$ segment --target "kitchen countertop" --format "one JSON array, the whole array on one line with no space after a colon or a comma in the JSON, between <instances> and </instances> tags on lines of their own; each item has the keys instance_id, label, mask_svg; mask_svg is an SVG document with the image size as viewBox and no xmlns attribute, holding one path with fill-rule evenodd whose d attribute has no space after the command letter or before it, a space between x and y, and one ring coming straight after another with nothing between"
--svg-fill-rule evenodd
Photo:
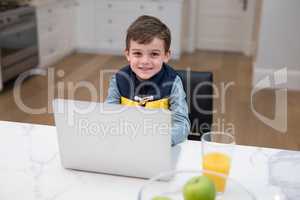
<instances>
[{"instance_id":1,"label":"kitchen countertop","mask_svg":"<svg viewBox=\"0 0 300 200\"><path fill-rule=\"evenodd\" d=\"M74 0L31 0L31 2L29 4L36 7L39 7L50 4L57 3L68 2L66 1L70 2L72 1L72 2L76 3L78 1Z\"/></svg>"},{"instance_id":2,"label":"kitchen countertop","mask_svg":"<svg viewBox=\"0 0 300 200\"><path fill-rule=\"evenodd\" d=\"M70 199L74 200L79 199L113 199L132 200L137 198L137 194L142 185L146 183L146 180L142 179L76 171L64 169L61 165L58 150L56 128L52 126L0 121L0 131L1 135L0 146L0 199L8 199L12 200L27 199L52 199L59 200ZM300 200L300 152L238 145L234 154L232 168L230 176L239 182L256 196L257 200ZM180 145L181 152L176 169L200 169L201 157L201 143L194 141L188 141Z\"/></svg>"},{"instance_id":3,"label":"kitchen countertop","mask_svg":"<svg viewBox=\"0 0 300 200\"><path fill-rule=\"evenodd\" d=\"M56 0L32 0L28 3L33 6L38 7L49 4L50 3L55 2L59 2Z\"/></svg>"},{"instance_id":4,"label":"kitchen countertop","mask_svg":"<svg viewBox=\"0 0 300 200\"><path fill-rule=\"evenodd\" d=\"M31 0L30 5L32 5L36 7L38 7L53 3L71 2L76 3L74 4L79 5L78 0ZM152 2L150 1L157 2L174 2L183 3L184 0L149 0L148 1ZM107 0L109 3L109 1L113 2L119 1L121 2L125 0ZM136 1L140 2L142 0L129 0L132 1ZM146 0L144 0L146 1L148 0Z\"/></svg>"}]
</instances>

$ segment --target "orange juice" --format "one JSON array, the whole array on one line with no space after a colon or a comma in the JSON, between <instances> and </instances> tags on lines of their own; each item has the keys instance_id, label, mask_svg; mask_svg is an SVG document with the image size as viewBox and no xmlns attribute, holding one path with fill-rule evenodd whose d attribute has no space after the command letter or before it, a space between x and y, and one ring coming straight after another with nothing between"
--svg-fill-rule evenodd
<instances>
[{"instance_id":1,"label":"orange juice","mask_svg":"<svg viewBox=\"0 0 300 200\"><path fill-rule=\"evenodd\" d=\"M212 152L205 155L204 154L203 163L203 169L206 170L216 172L222 174L223 174L226 176L229 174L231 159L229 156L222 153L214 152ZM203 174L207 176L214 182L214 183L218 192L224 192L226 182L225 178L219 176L206 173Z\"/></svg>"}]
</instances>

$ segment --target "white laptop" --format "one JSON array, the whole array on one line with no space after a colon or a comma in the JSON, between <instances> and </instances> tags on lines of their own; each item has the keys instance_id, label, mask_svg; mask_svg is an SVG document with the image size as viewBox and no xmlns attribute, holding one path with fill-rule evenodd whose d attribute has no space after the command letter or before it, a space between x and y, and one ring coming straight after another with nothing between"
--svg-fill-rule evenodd
<instances>
[{"instance_id":1,"label":"white laptop","mask_svg":"<svg viewBox=\"0 0 300 200\"><path fill-rule=\"evenodd\" d=\"M72 169L135 177L146 178L150 178L162 172L171 170L175 167L180 150L179 147L171 147L171 113L167 110L158 109L152 110L139 107L127 107L120 105L91 102L60 99L55 99L53 102L55 121L58 137L58 141L61 160L63 167Z\"/></svg>"}]
</instances>

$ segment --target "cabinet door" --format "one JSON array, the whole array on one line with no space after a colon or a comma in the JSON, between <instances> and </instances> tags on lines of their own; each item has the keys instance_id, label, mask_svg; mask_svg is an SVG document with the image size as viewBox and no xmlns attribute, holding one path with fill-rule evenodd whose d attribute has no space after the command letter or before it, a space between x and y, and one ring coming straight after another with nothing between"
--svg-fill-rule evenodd
<instances>
[{"instance_id":1,"label":"cabinet door","mask_svg":"<svg viewBox=\"0 0 300 200\"><path fill-rule=\"evenodd\" d=\"M61 30L64 30L61 37L62 38L63 48L62 50L64 55L68 54L74 50L75 46L75 6L74 2L69 0L65 0L62 4Z\"/></svg>"},{"instance_id":2,"label":"cabinet door","mask_svg":"<svg viewBox=\"0 0 300 200\"><path fill-rule=\"evenodd\" d=\"M199 0L198 4L197 37L197 48L201 49L244 52L243 51L249 48L251 49L252 27L253 22L254 18L254 11L255 1L227 0L220 1L218 0Z\"/></svg>"},{"instance_id":3,"label":"cabinet door","mask_svg":"<svg viewBox=\"0 0 300 200\"><path fill-rule=\"evenodd\" d=\"M95 0L77 0L78 4L76 8L76 44L77 48L82 49L88 48L89 49L94 48L95 40Z\"/></svg>"},{"instance_id":4,"label":"cabinet door","mask_svg":"<svg viewBox=\"0 0 300 200\"><path fill-rule=\"evenodd\" d=\"M41 41L43 41L43 42L39 44L39 49L40 63L40 67L47 67L54 63L58 61L58 59L62 57L62 53L63 45L61 41L61 40L60 32L58 31L55 32L54 32L41 36Z\"/></svg>"},{"instance_id":5,"label":"cabinet door","mask_svg":"<svg viewBox=\"0 0 300 200\"><path fill-rule=\"evenodd\" d=\"M96 41L97 49L102 52L109 53L117 54L121 54L125 47L125 38L127 29L131 22L134 21L137 16L138 2L126 1L127 2L117 0L113 1L109 0L98 0L95 5L96 9Z\"/></svg>"},{"instance_id":6,"label":"cabinet door","mask_svg":"<svg viewBox=\"0 0 300 200\"><path fill-rule=\"evenodd\" d=\"M125 1L117 0L97 0L95 5L96 11L95 25L96 23L96 42L97 48L108 53L121 53L125 46L125 38L127 29L132 22L140 15L151 15L157 17L167 24L171 30L172 34L172 38L171 51L173 56L177 58L179 57L181 50L181 19L182 1L171 1L135 0L129 0Z\"/></svg>"},{"instance_id":7,"label":"cabinet door","mask_svg":"<svg viewBox=\"0 0 300 200\"><path fill-rule=\"evenodd\" d=\"M167 2L161 2L157 4L156 4L154 9L156 12L158 18L168 26L171 32L172 40L170 50L171 50L172 58L179 58L181 53L181 43L182 37L181 39L182 31L182 2L175 1L173 2L165 1Z\"/></svg>"},{"instance_id":8,"label":"cabinet door","mask_svg":"<svg viewBox=\"0 0 300 200\"><path fill-rule=\"evenodd\" d=\"M59 32L58 32L60 28L59 24L55 23L55 21L57 21L59 14L60 16L61 10L58 3L50 3L37 8L38 35L39 41L39 66L42 67L46 67L53 63L55 58L54 54L55 55L58 54L60 48L58 47L59 43L58 42L60 38L55 36L59 35Z\"/></svg>"},{"instance_id":9,"label":"cabinet door","mask_svg":"<svg viewBox=\"0 0 300 200\"><path fill-rule=\"evenodd\" d=\"M58 2L52 2L41 7L37 8L38 29L39 45L40 67L46 67L62 58L70 53L74 50L75 21L75 5L73 0L62 0Z\"/></svg>"}]
</instances>

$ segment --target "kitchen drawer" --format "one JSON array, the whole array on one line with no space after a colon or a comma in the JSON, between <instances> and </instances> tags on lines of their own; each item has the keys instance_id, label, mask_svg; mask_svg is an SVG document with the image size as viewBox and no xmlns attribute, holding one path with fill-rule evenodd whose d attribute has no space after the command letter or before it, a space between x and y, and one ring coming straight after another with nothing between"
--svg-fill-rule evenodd
<instances>
[{"instance_id":1,"label":"kitchen drawer","mask_svg":"<svg viewBox=\"0 0 300 200\"><path fill-rule=\"evenodd\" d=\"M62 44L58 42L54 42L51 44L43 45L41 49L40 50L40 67L47 67L56 62L60 59L63 58L64 55L66 55L63 51Z\"/></svg>"},{"instance_id":2,"label":"kitchen drawer","mask_svg":"<svg viewBox=\"0 0 300 200\"><path fill-rule=\"evenodd\" d=\"M103 46L120 46L125 47L125 34L120 33L116 32L108 34L110 33L108 32L104 32L100 34L98 38L97 36L96 42L99 47Z\"/></svg>"},{"instance_id":3,"label":"kitchen drawer","mask_svg":"<svg viewBox=\"0 0 300 200\"><path fill-rule=\"evenodd\" d=\"M138 12L140 16L141 15L151 15L156 16L160 14L158 13L162 13L167 11L171 12L172 11L168 8L171 8L169 7L177 3L168 3L164 1L111 1L107 0L105 1L97 1L96 4L96 12L107 13L118 15L121 14L121 15L125 12ZM172 12L175 13L177 12Z\"/></svg>"},{"instance_id":4,"label":"kitchen drawer","mask_svg":"<svg viewBox=\"0 0 300 200\"><path fill-rule=\"evenodd\" d=\"M96 12L101 12L106 11L111 13L112 12L122 12L125 10L132 11L137 11L135 10L139 9L139 3L135 2L127 1L115 1L101 0L97 0L96 3Z\"/></svg>"},{"instance_id":5,"label":"kitchen drawer","mask_svg":"<svg viewBox=\"0 0 300 200\"><path fill-rule=\"evenodd\" d=\"M118 39L115 39L111 37L106 37L108 38L102 38L101 40L97 40L97 48L102 49L116 49L122 51L125 49L125 41L126 40L122 41Z\"/></svg>"},{"instance_id":6,"label":"kitchen drawer","mask_svg":"<svg viewBox=\"0 0 300 200\"><path fill-rule=\"evenodd\" d=\"M63 19L68 11L72 9L75 4L73 1L67 0L62 0L61 3L51 3L41 7L38 7L37 12L37 19L39 25L48 24L54 24L61 23L61 19Z\"/></svg>"},{"instance_id":7,"label":"kitchen drawer","mask_svg":"<svg viewBox=\"0 0 300 200\"><path fill-rule=\"evenodd\" d=\"M42 68L48 67L53 64L57 62L61 57L59 53L54 53L50 54L46 56L40 56L39 67L44 67Z\"/></svg>"},{"instance_id":8,"label":"kitchen drawer","mask_svg":"<svg viewBox=\"0 0 300 200\"><path fill-rule=\"evenodd\" d=\"M62 45L67 42L68 42L69 39L74 38L72 35L73 33L68 31L62 32L60 31L64 28L61 26L54 29L50 31L44 32L42 33L44 34L39 33L39 44L40 52L44 52L42 51L46 48L44 47L52 46L57 44L61 44Z\"/></svg>"},{"instance_id":9,"label":"kitchen drawer","mask_svg":"<svg viewBox=\"0 0 300 200\"><path fill-rule=\"evenodd\" d=\"M106 14L102 13L101 16L97 16L96 21L96 30L100 29L104 30L108 30L111 31L112 29L117 31L124 30L126 31L130 24L139 16L138 13L133 13L121 15L120 14L118 15L108 13Z\"/></svg>"},{"instance_id":10,"label":"kitchen drawer","mask_svg":"<svg viewBox=\"0 0 300 200\"><path fill-rule=\"evenodd\" d=\"M82 15L77 20L77 47L84 49L97 49L107 53L114 52L121 52L125 47L125 43L126 31L132 22L142 15L149 15L154 16L160 19L165 23L166 23L171 30L172 34L172 38L171 51L179 55L181 46L181 26L182 0L103 0L89 0L85 5L82 0L76 12Z\"/></svg>"},{"instance_id":11,"label":"kitchen drawer","mask_svg":"<svg viewBox=\"0 0 300 200\"><path fill-rule=\"evenodd\" d=\"M61 54L66 55L70 53L74 50L74 37L72 37L68 34L63 34L60 38L61 42L60 46L60 50Z\"/></svg>"},{"instance_id":12,"label":"kitchen drawer","mask_svg":"<svg viewBox=\"0 0 300 200\"><path fill-rule=\"evenodd\" d=\"M139 11L141 15L150 15L158 17L162 14L160 13L166 12L168 7L167 5L159 2L152 2L146 1L148 2L143 2L139 3Z\"/></svg>"},{"instance_id":13,"label":"kitchen drawer","mask_svg":"<svg viewBox=\"0 0 300 200\"><path fill-rule=\"evenodd\" d=\"M37 8L38 30L39 43L40 65L41 67L45 67L50 65L62 58L73 50L74 46L75 24L75 0L51 0L51 2Z\"/></svg>"},{"instance_id":14,"label":"kitchen drawer","mask_svg":"<svg viewBox=\"0 0 300 200\"><path fill-rule=\"evenodd\" d=\"M51 64L62 58L70 53L74 50L74 43L73 38L67 37L69 38L64 38L60 35L59 37L48 37L48 39L46 39L50 42L40 42L40 47L39 51L40 55L39 54L40 60L40 66L43 67L49 66L49 64Z\"/></svg>"},{"instance_id":15,"label":"kitchen drawer","mask_svg":"<svg viewBox=\"0 0 300 200\"><path fill-rule=\"evenodd\" d=\"M42 6L37 8L37 15L38 23L48 23L48 21L52 19L56 19L60 11L59 12L60 7L59 4L55 3L50 3L52 4L48 4L44 6Z\"/></svg>"},{"instance_id":16,"label":"kitchen drawer","mask_svg":"<svg viewBox=\"0 0 300 200\"><path fill-rule=\"evenodd\" d=\"M58 31L61 26L58 26L57 23L53 22L48 22L50 23L45 24L47 23L42 24L38 24L38 32L39 36L43 36L51 34L53 34L53 33Z\"/></svg>"},{"instance_id":17,"label":"kitchen drawer","mask_svg":"<svg viewBox=\"0 0 300 200\"><path fill-rule=\"evenodd\" d=\"M41 57L50 55L56 53L61 50L62 44L60 37L61 37L59 32L55 32L50 35L42 36L39 41L40 53Z\"/></svg>"}]
</instances>

